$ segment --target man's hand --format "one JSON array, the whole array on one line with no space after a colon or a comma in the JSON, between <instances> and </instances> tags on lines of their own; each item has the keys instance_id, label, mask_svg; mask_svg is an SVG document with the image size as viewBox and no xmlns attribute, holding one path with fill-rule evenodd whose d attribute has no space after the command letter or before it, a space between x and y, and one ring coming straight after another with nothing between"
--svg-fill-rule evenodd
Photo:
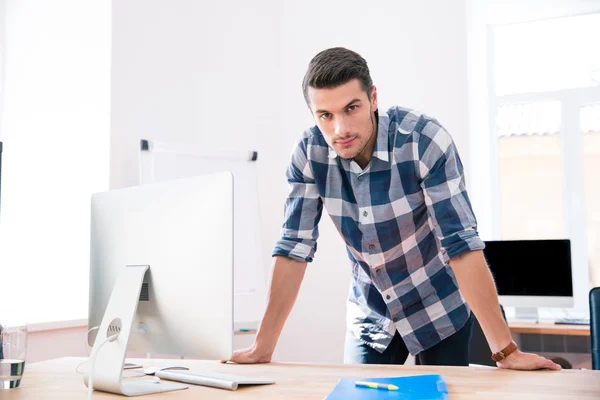
<instances>
[{"instance_id":1,"label":"man's hand","mask_svg":"<svg viewBox=\"0 0 600 400\"><path fill-rule=\"evenodd\" d=\"M242 364L266 363L270 361L285 322L296 300L305 272L307 263L297 261L288 257L276 256L274 263L266 311L258 329L254 343L251 347L235 351L230 360L224 360L223 363L230 361Z\"/></svg>"},{"instance_id":2,"label":"man's hand","mask_svg":"<svg viewBox=\"0 0 600 400\"><path fill-rule=\"evenodd\" d=\"M450 264L456 276L459 287L461 291L475 315L484 333L492 352L500 351L512 340L509 328L501 313L496 288L490 271L481 250L464 253L450 260ZM501 362L497 362L497 366L501 368L521 370L549 369L558 370L560 366L549 360L534 354L524 353L517 350Z\"/></svg>"},{"instance_id":3,"label":"man's hand","mask_svg":"<svg viewBox=\"0 0 600 400\"><path fill-rule=\"evenodd\" d=\"M223 364L229 361L240 364L270 363L272 354L266 353L262 353L255 347L253 346L248 348L234 351L234 352L230 360L221 361Z\"/></svg>"},{"instance_id":4,"label":"man's hand","mask_svg":"<svg viewBox=\"0 0 600 400\"><path fill-rule=\"evenodd\" d=\"M552 361L538 355L530 353L524 353L518 350L516 351L503 360L496 363L499 368L519 370L535 370L540 369L561 370L560 366Z\"/></svg>"}]
</instances>

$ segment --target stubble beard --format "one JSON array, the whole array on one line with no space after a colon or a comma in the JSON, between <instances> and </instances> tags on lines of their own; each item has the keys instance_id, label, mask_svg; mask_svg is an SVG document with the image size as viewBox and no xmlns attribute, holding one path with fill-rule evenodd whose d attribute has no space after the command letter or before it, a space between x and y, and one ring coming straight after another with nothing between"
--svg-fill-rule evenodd
<instances>
[{"instance_id":1,"label":"stubble beard","mask_svg":"<svg viewBox=\"0 0 600 400\"><path fill-rule=\"evenodd\" d=\"M374 116L371 106L369 111L370 115L371 125L371 132L367 139L362 144L357 152L352 156L348 158L352 159L355 158L363 152L375 133L376 127Z\"/></svg>"}]
</instances>

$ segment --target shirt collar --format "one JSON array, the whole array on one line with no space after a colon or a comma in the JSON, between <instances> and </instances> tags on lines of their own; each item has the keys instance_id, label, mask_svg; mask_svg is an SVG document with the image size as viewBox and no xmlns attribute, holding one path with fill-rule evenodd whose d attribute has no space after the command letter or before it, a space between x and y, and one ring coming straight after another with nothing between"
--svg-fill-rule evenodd
<instances>
[{"instance_id":1,"label":"shirt collar","mask_svg":"<svg viewBox=\"0 0 600 400\"><path fill-rule=\"evenodd\" d=\"M376 109L375 114L378 119L378 129L376 142L373 154L372 156L377 158L385 162L389 162L389 153L388 149L389 133L388 129L389 127L389 116L385 111L379 112ZM331 159L337 158L337 154L333 148L329 145L329 153L328 157Z\"/></svg>"}]
</instances>

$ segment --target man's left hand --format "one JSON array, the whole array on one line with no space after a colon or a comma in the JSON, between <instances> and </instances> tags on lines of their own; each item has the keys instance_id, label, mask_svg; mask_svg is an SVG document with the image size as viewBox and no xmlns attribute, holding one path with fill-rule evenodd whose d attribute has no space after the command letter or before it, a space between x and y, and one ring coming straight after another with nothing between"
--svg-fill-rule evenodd
<instances>
[{"instance_id":1,"label":"man's left hand","mask_svg":"<svg viewBox=\"0 0 600 400\"><path fill-rule=\"evenodd\" d=\"M519 370L536 370L540 369L561 370L560 366L552 361L536 354L526 353L517 350L505 359L496 363L499 368Z\"/></svg>"}]
</instances>

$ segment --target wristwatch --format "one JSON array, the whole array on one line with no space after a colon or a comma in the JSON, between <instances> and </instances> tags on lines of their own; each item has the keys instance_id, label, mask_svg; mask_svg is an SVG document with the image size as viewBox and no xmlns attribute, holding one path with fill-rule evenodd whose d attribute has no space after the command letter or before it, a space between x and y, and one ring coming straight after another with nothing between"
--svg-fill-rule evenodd
<instances>
[{"instance_id":1,"label":"wristwatch","mask_svg":"<svg viewBox=\"0 0 600 400\"><path fill-rule=\"evenodd\" d=\"M514 341L510 341L512 342L506 347L502 350L498 352L492 354L492 359L497 362L503 361L506 358L511 354L518 349L517 345Z\"/></svg>"}]
</instances>

